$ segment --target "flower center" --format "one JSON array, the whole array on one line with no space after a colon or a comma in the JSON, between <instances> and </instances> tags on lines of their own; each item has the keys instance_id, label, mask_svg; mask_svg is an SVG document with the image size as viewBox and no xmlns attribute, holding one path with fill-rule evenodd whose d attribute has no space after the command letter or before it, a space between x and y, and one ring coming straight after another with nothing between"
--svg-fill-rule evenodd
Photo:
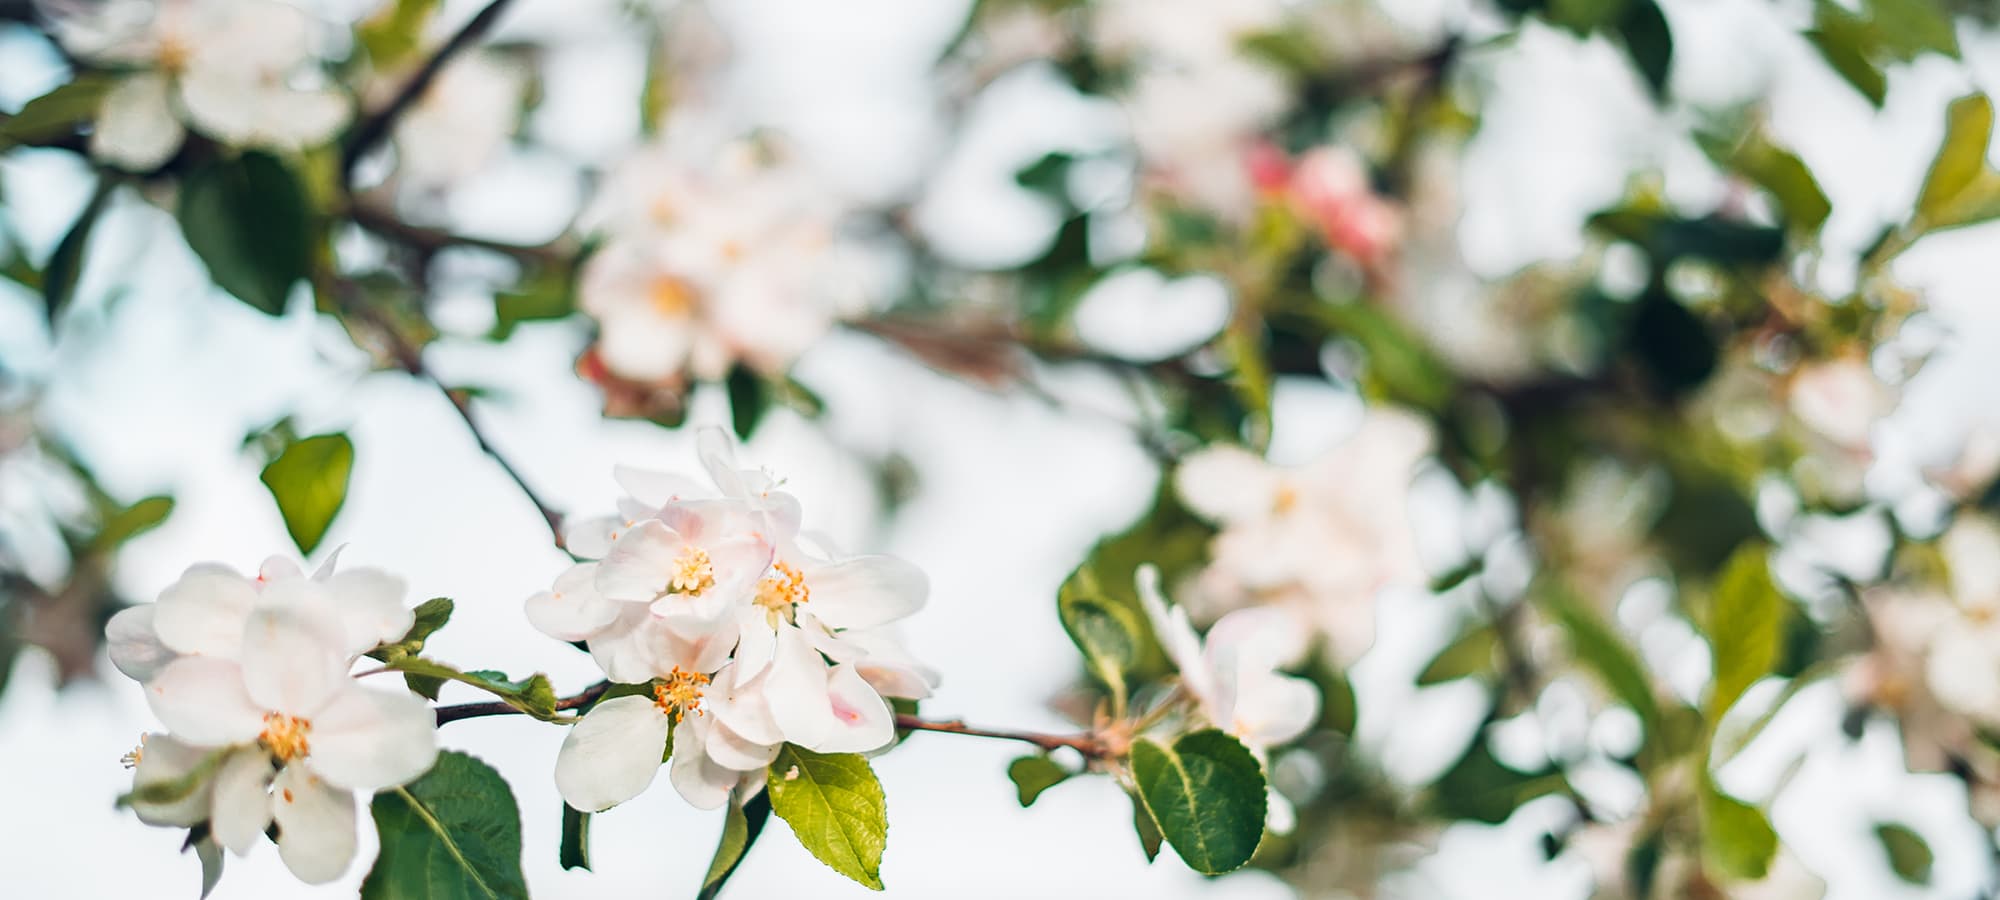
<instances>
[{"instance_id":1,"label":"flower center","mask_svg":"<svg viewBox=\"0 0 2000 900\"><path fill-rule=\"evenodd\" d=\"M700 708L704 687L710 683L710 677L697 672L686 672L676 665L664 680L654 686L653 691L656 705L662 713L669 716L677 723L688 714L702 715Z\"/></svg>"},{"instance_id":2,"label":"flower center","mask_svg":"<svg viewBox=\"0 0 2000 900\"><path fill-rule=\"evenodd\" d=\"M692 312L694 305L694 294L684 280L670 276L662 276L655 279L650 286L647 297L654 310L662 317L673 319L685 318Z\"/></svg>"},{"instance_id":3,"label":"flower center","mask_svg":"<svg viewBox=\"0 0 2000 900\"><path fill-rule=\"evenodd\" d=\"M1273 513L1280 515L1288 513L1297 506L1300 498L1298 490L1289 484L1280 485L1275 495L1273 503Z\"/></svg>"},{"instance_id":4,"label":"flower center","mask_svg":"<svg viewBox=\"0 0 2000 900\"><path fill-rule=\"evenodd\" d=\"M760 580L754 602L766 610L774 625L779 618L790 613L795 606L810 601L810 591L800 569L781 561L774 564L775 572Z\"/></svg>"},{"instance_id":5,"label":"flower center","mask_svg":"<svg viewBox=\"0 0 2000 900\"><path fill-rule=\"evenodd\" d=\"M276 712L269 712L264 715L264 729L259 736L259 742L282 764L305 756L309 753L309 738L311 727L310 721Z\"/></svg>"},{"instance_id":6,"label":"flower center","mask_svg":"<svg viewBox=\"0 0 2000 900\"><path fill-rule=\"evenodd\" d=\"M194 49L183 34L170 32L159 36L156 55L156 64L161 71L170 74L177 74L185 68L193 56Z\"/></svg>"},{"instance_id":7,"label":"flower center","mask_svg":"<svg viewBox=\"0 0 2000 900\"><path fill-rule=\"evenodd\" d=\"M701 548L690 546L683 548L675 560L667 585L670 593L680 593L698 596L715 585L714 569L709 555Z\"/></svg>"},{"instance_id":8,"label":"flower center","mask_svg":"<svg viewBox=\"0 0 2000 900\"><path fill-rule=\"evenodd\" d=\"M134 769L142 761L144 753L145 736L143 733L134 748L125 754L119 762L127 769Z\"/></svg>"}]
</instances>

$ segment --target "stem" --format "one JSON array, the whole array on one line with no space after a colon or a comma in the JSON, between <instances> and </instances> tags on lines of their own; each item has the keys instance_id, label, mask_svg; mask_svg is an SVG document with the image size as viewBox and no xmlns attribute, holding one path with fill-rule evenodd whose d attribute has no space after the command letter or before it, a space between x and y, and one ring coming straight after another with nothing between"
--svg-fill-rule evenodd
<instances>
[{"instance_id":1,"label":"stem","mask_svg":"<svg viewBox=\"0 0 2000 900\"><path fill-rule=\"evenodd\" d=\"M432 254L451 247L464 247L485 250L509 256L522 262L548 266L565 266L575 257L575 250L559 240L536 245L518 244L475 237L444 230L409 224L378 205L356 202L346 209L347 215L356 225L379 236L415 249L423 254Z\"/></svg>"},{"instance_id":2,"label":"stem","mask_svg":"<svg viewBox=\"0 0 2000 900\"><path fill-rule=\"evenodd\" d=\"M491 2L448 39L411 77L383 108L363 119L350 134L343 151L342 170L343 180L350 178L357 161L388 136L397 121L423 94L452 57L484 36L495 24L513 0L491 0Z\"/></svg>"},{"instance_id":3,"label":"stem","mask_svg":"<svg viewBox=\"0 0 2000 900\"><path fill-rule=\"evenodd\" d=\"M437 707L435 711L437 724L441 725L458 720L500 715L520 714L521 710L505 702L492 701L488 702L457 704ZM612 686L610 681L599 681L575 695L558 700L554 707L559 710L569 710L589 704L608 690Z\"/></svg>"},{"instance_id":4,"label":"stem","mask_svg":"<svg viewBox=\"0 0 2000 900\"><path fill-rule=\"evenodd\" d=\"M1065 736L1040 733L983 729L971 727L959 720L931 722L912 715L899 714L894 718L898 729L954 734L1023 742L1033 744L1045 751L1053 751L1065 747L1076 750L1087 758L1097 759L1110 756L1111 752L1104 742L1093 735L1086 734Z\"/></svg>"}]
</instances>

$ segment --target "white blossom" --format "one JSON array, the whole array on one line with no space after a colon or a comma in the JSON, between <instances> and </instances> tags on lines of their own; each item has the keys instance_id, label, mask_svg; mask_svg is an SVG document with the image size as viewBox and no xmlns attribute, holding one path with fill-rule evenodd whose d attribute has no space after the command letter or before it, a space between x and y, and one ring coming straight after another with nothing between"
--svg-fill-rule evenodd
<instances>
[{"instance_id":1,"label":"white blossom","mask_svg":"<svg viewBox=\"0 0 2000 900\"><path fill-rule=\"evenodd\" d=\"M413 184L426 187L446 184L483 167L504 148L519 118L526 85L524 74L494 54L474 52L461 55L448 64L398 122L394 136L399 176Z\"/></svg>"}]
</instances>

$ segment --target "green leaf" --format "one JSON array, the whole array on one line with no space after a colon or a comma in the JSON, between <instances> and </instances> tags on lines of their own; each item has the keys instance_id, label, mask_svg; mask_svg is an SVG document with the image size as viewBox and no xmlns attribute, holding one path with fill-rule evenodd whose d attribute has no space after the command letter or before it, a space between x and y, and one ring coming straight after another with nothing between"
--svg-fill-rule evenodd
<instances>
[{"instance_id":1,"label":"green leaf","mask_svg":"<svg viewBox=\"0 0 2000 900\"><path fill-rule=\"evenodd\" d=\"M563 802L561 812L561 836L559 846L559 864L566 870L580 869L589 870L591 866L589 859L589 829L591 813L580 811Z\"/></svg>"},{"instance_id":2,"label":"green leaf","mask_svg":"<svg viewBox=\"0 0 2000 900\"><path fill-rule=\"evenodd\" d=\"M356 34L375 69L390 69L411 56L422 43L424 27L440 5L440 0L394 0L357 25Z\"/></svg>"},{"instance_id":3,"label":"green leaf","mask_svg":"<svg viewBox=\"0 0 2000 900\"><path fill-rule=\"evenodd\" d=\"M288 532L303 554L310 554L320 544L334 518L344 504L354 457L353 444L343 432L306 438L291 444L264 468L260 477L276 501Z\"/></svg>"},{"instance_id":4,"label":"green leaf","mask_svg":"<svg viewBox=\"0 0 2000 900\"><path fill-rule=\"evenodd\" d=\"M202 869L201 889L199 896L203 900L210 895L222 877L225 859L222 847L211 838L193 843L193 847Z\"/></svg>"},{"instance_id":5,"label":"green leaf","mask_svg":"<svg viewBox=\"0 0 2000 900\"><path fill-rule=\"evenodd\" d=\"M462 683L491 694L526 714L544 721L564 721L567 717L557 711L557 698L551 684L545 675L538 673L521 680L510 680L504 673L488 670L461 671L451 666L421 657L407 656L385 661L385 668L424 678ZM434 695L425 693L431 699L436 699Z\"/></svg>"},{"instance_id":6,"label":"green leaf","mask_svg":"<svg viewBox=\"0 0 2000 900\"><path fill-rule=\"evenodd\" d=\"M2000 216L2000 174L1987 161L1994 120L1993 104L1985 95L1976 93L1953 101L1947 109L1944 139L1920 189L1913 225L1918 232L1939 230L1984 222Z\"/></svg>"},{"instance_id":7,"label":"green leaf","mask_svg":"<svg viewBox=\"0 0 2000 900\"><path fill-rule=\"evenodd\" d=\"M1860 37L1850 29L1822 27L1807 31L1804 36L1821 54L1830 67L1876 107L1880 109L1886 97L1887 79L1881 68L1867 57L1860 43Z\"/></svg>"},{"instance_id":8,"label":"green leaf","mask_svg":"<svg viewBox=\"0 0 2000 900\"><path fill-rule=\"evenodd\" d=\"M1715 134L1696 134L1697 141L1707 155L1719 165L1738 173L1768 192L1776 201L1788 226L1806 234L1816 233L1831 212L1830 202L1810 171L1798 156L1774 143L1762 129L1756 129L1734 144Z\"/></svg>"},{"instance_id":9,"label":"green leaf","mask_svg":"<svg viewBox=\"0 0 2000 900\"><path fill-rule=\"evenodd\" d=\"M445 750L429 773L405 786L376 794L371 809L380 837L380 853L359 891L362 900L499 900L529 896L521 869L521 823L516 800L504 779L485 763L459 752Z\"/></svg>"},{"instance_id":10,"label":"green leaf","mask_svg":"<svg viewBox=\"0 0 2000 900\"><path fill-rule=\"evenodd\" d=\"M1540 605L1556 621L1567 636L1571 651L1582 665L1589 669L1610 692L1639 716L1648 734L1656 734L1661 718L1659 707L1644 668L1628 644L1584 606L1579 599L1559 588L1542 591Z\"/></svg>"},{"instance_id":11,"label":"green leaf","mask_svg":"<svg viewBox=\"0 0 2000 900\"><path fill-rule=\"evenodd\" d=\"M1419 675L1416 683L1420 686L1430 686L1474 675L1493 672L1494 652L1498 642L1494 630L1488 625L1480 625L1466 631L1440 652Z\"/></svg>"},{"instance_id":12,"label":"green leaf","mask_svg":"<svg viewBox=\"0 0 2000 900\"><path fill-rule=\"evenodd\" d=\"M521 322L561 319L574 312L574 294L568 271L552 268L540 268L523 278L509 290L497 291L494 295L495 324L488 336L495 340L506 340Z\"/></svg>"},{"instance_id":13,"label":"green leaf","mask_svg":"<svg viewBox=\"0 0 2000 900\"><path fill-rule=\"evenodd\" d=\"M715 900L728 880L738 868L749 849L759 837L772 811L769 792L760 792L746 803L739 805L733 795L727 805L725 826L715 854L705 876L697 900Z\"/></svg>"},{"instance_id":14,"label":"green leaf","mask_svg":"<svg viewBox=\"0 0 2000 900\"><path fill-rule=\"evenodd\" d=\"M1873 831L1886 856L1891 869L1903 881L1917 885L1924 885L1930 882L1934 859L1934 854L1923 837L1905 825L1885 822L1876 825Z\"/></svg>"},{"instance_id":15,"label":"green leaf","mask_svg":"<svg viewBox=\"0 0 2000 900\"><path fill-rule=\"evenodd\" d=\"M1665 99L1673 54L1673 40L1667 21L1654 0L1627 0L1614 28L1634 65L1644 79L1656 99Z\"/></svg>"},{"instance_id":16,"label":"green leaf","mask_svg":"<svg viewBox=\"0 0 2000 900\"><path fill-rule=\"evenodd\" d=\"M105 518L90 546L93 553L110 553L130 540L156 527L165 521L174 509L175 501L171 496L156 495L145 498L114 512Z\"/></svg>"},{"instance_id":17,"label":"green leaf","mask_svg":"<svg viewBox=\"0 0 2000 900\"><path fill-rule=\"evenodd\" d=\"M1777 836L1765 815L1755 807L1722 793L1711 784L1704 788L1700 809L1704 860L1709 871L1734 879L1752 881L1764 878L1777 851Z\"/></svg>"},{"instance_id":18,"label":"green leaf","mask_svg":"<svg viewBox=\"0 0 2000 900\"><path fill-rule=\"evenodd\" d=\"M766 390L763 378L746 366L738 365L730 370L725 379L726 390L730 401L732 429L739 440L748 440L770 405L770 392Z\"/></svg>"},{"instance_id":19,"label":"green leaf","mask_svg":"<svg viewBox=\"0 0 2000 900\"><path fill-rule=\"evenodd\" d=\"M55 248L43 270L41 287L45 303L45 317L52 327L67 304L72 300L83 269L85 252L92 232L117 185L117 181L109 177L100 177L91 198Z\"/></svg>"},{"instance_id":20,"label":"green leaf","mask_svg":"<svg viewBox=\"0 0 2000 900\"><path fill-rule=\"evenodd\" d=\"M420 654L428 637L446 624L454 610L454 601L449 598L439 597L425 601L413 611L413 623L404 636L394 643L385 644L367 652L368 656L378 660L389 661Z\"/></svg>"},{"instance_id":21,"label":"green leaf","mask_svg":"<svg viewBox=\"0 0 2000 900\"><path fill-rule=\"evenodd\" d=\"M117 77L104 74L89 73L81 76L27 102L19 112L0 122L0 149L21 145L43 145L58 141L75 134L79 126L95 118L105 95L117 84Z\"/></svg>"},{"instance_id":22,"label":"green leaf","mask_svg":"<svg viewBox=\"0 0 2000 900\"><path fill-rule=\"evenodd\" d=\"M1133 608L1110 597L1099 580L1094 559L1089 559L1079 566L1059 588L1057 602L1059 618L1065 630L1083 655L1092 672L1116 693L1123 695L1126 675L1140 660L1142 630Z\"/></svg>"},{"instance_id":23,"label":"green leaf","mask_svg":"<svg viewBox=\"0 0 2000 900\"><path fill-rule=\"evenodd\" d=\"M1466 819L1492 824L1504 823L1523 803L1560 790L1563 785L1562 775L1548 768L1532 773L1523 773L1500 763L1489 750L1486 733L1483 729L1468 747L1462 757L1434 783L1429 792L1427 804L1430 810L1445 818Z\"/></svg>"},{"instance_id":24,"label":"green leaf","mask_svg":"<svg viewBox=\"0 0 2000 900\"><path fill-rule=\"evenodd\" d=\"M177 216L188 244L207 266L214 283L251 306L272 315L282 315L293 285L308 274L310 251L309 204L303 187L296 175L274 155L252 150L232 160L220 160L190 174L181 185Z\"/></svg>"},{"instance_id":25,"label":"green leaf","mask_svg":"<svg viewBox=\"0 0 2000 900\"><path fill-rule=\"evenodd\" d=\"M1142 799L1137 792L1127 792L1132 803L1134 826L1147 862L1151 863L1157 858L1164 840L1157 824L1145 807Z\"/></svg>"},{"instance_id":26,"label":"green leaf","mask_svg":"<svg viewBox=\"0 0 2000 900\"><path fill-rule=\"evenodd\" d=\"M1257 759L1236 739L1218 730L1210 729L1185 735L1168 747L1147 738L1132 745L1131 767L1138 794L1164 837L1192 869L1211 876L1231 871L1248 862L1262 839L1268 798L1265 779Z\"/></svg>"},{"instance_id":27,"label":"green leaf","mask_svg":"<svg viewBox=\"0 0 2000 900\"><path fill-rule=\"evenodd\" d=\"M1756 680L1770 673L1778 659L1785 636L1783 627L1788 605L1771 580L1763 546L1750 543L1737 551L1726 565L1714 589L1707 630L1712 646L1714 682L1706 707L1710 723L1716 722Z\"/></svg>"},{"instance_id":28,"label":"green leaf","mask_svg":"<svg viewBox=\"0 0 2000 900\"><path fill-rule=\"evenodd\" d=\"M1044 755L1031 755L1015 759L1008 766L1008 777L1016 785L1019 802L1023 808L1031 806L1042 792L1069 778L1073 774Z\"/></svg>"},{"instance_id":29,"label":"green leaf","mask_svg":"<svg viewBox=\"0 0 2000 900\"><path fill-rule=\"evenodd\" d=\"M880 783L864 758L857 754L818 754L786 743L769 767L768 791L773 811L790 826L802 845L818 859L836 871L873 890L883 890L879 867L886 844L886 802Z\"/></svg>"}]
</instances>

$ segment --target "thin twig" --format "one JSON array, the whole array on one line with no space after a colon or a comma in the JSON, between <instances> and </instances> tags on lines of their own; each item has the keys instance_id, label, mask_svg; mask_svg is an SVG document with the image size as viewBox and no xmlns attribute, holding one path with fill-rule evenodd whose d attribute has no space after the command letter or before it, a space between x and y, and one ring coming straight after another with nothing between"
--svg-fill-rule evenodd
<instances>
[{"instance_id":1,"label":"thin twig","mask_svg":"<svg viewBox=\"0 0 2000 900\"><path fill-rule=\"evenodd\" d=\"M520 714L522 710L505 702L493 701L488 702L460 704L441 706L435 709L437 725L459 720L500 715ZM610 681L599 681L575 695L558 700L554 707L558 710L570 710L589 704L608 690L612 686Z\"/></svg>"},{"instance_id":2,"label":"thin twig","mask_svg":"<svg viewBox=\"0 0 2000 900\"><path fill-rule=\"evenodd\" d=\"M343 150L342 172L344 179L350 177L358 160L388 136L401 115L422 96L439 73L452 57L484 36L495 24L513 0L493 0L455 33L417 70L384 107L362 120L350 134Z\"/></svg>"},{"instance_id":3,"label":"thin twig","mask_svg":"<svg viewBox=\"0 0 2000 900\"><path fill-rule=\"evenodd\" d=\"M1065 736L1031 732L1023 732L983 729L971 727L959 720L932 722L907 714L899 714L894 718L898 729L964 735L1029 743L1049 752L1065 747L1076 750L1087 758L1097 759L1112 755L1106 744L1094 736L1086 734Z\"/></svg>"},{"instance_id":4,"label":"thin twig","mask_svg":"<svg viewBox=\"0 0 2000 900\"><path fill-rule=\"evenodd\" d=\"M434 253L452 247L464 247L485 250L512 257L520 261L547 266L566 266L576 255L576 249L561 240L532 245L512 243L470 236L446 230L414 225L404 221L388 210L374 204L355 202L346 209L347 215L356 225L383 238L405 245L425 254Z\"/></svg>"}]
</instances>

